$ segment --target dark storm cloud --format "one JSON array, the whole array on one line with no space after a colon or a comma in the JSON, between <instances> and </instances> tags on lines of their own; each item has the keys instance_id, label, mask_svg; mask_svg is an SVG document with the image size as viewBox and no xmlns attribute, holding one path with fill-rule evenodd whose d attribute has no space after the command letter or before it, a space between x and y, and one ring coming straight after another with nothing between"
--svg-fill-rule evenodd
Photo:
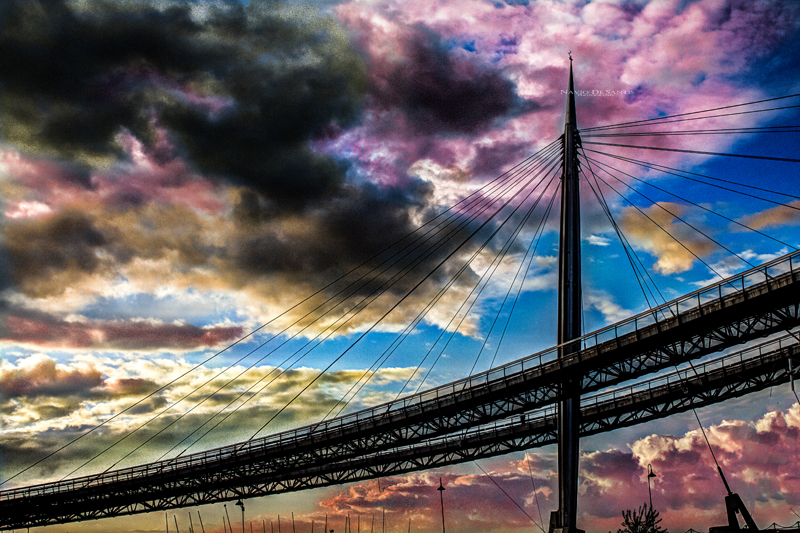
<instances>
[{"instance_id":1,"label":"dark storm cloud","mask_svg":"<svg viewBox=\"0 0 800 533\"><path fill-rule=\"evenodd\" d=\"M140 159L100 173L66 172L63 182L82 189L74 208L57 205L55 213L35 219L8 220L2 225L3 249L15 289L34 298L62 295L66 289L115 278L137 265L136 259L169 262L178 283L243 289L256 280L307 288L348 270L412 231L431 198L431 185L409 178L403 185L382 187L345 180L346 164L311 150L307 141L320 139L356 121L368 83L364 67L345 34L333 21L280 3L210 4L131 2L44 0L13 0L0 6L0 136L41 161L85 167L127 157ZM470 59L451 55L438 36L420 26L409 40L408 68L398 68L388 81L399 84L387 98L408 111L421 126L447 132L474 131L524 108L510 80ZM173 179L179 184L202 179L183 167L183 161L206 174L202 178L223 177L237 185L233 219L201 217L190 209L157 200L151 190L163 191L169 183L151 179L145 188L138 171ZM85 346L96 346L79 326L56 321L55 329L73 331ZM185 340L208 345L206 332L197 330ZM109 323L99 328L124 349ZM131 330L127 333L151 346L140 335Z\"/></svg>"},{"instance_id":2,"label":"dark storm cloud","mask_svg":"<svg viewBox=\"0 0 800 533\"><path fill-rule=\"evenodd\" d=\"M101 263L95 252L108 243L107 239L95 226L92 220L85 215L73 210L66 210L50 217L16 222L9 221L3 227L3 241L5 256L9 264L10 276L14 283L33 294L37 292L35 287L38 281L47 279L55 273L66 273L71 276L76 276L92 274L100 267Z\"/></svg>"},{"instance_id":3,"label":"dark storm cloud","mask_svg":"<svg viewBox=\"0 0 800 533\"><path fill-rule=\"evenodd\" d=\"M367 183L345 185L323 201L316 201L301 214L275 210L268 199L247 188L241 188L231 217L209 218L183 206L152 202L137 208L110 210L86 204L81 212L67 209L41 218L9 220L0 228L15 288L27 296L36 298L63 294L67 287L83 287L91 279L102 280L117 276L138 261L170 261L173 281L197 285L192 273L205 272L209 283L228 289L247 287L255 281L271 279L294 287L321 286L365 261L413 231L416 217L428 218L431 184L413 179L403 187L380 187ZM165 341L170 325L137 326L128 322L81 323L65 322L60 318L24 316L9 310L5 339L51 345L59 338L68 339L71 346L123 346L127 337L131 349L154 348ZM216 331L177 325L171 333L184 345L207 346L228 338L229 329ZM410 257L428 256L428 264L447 253L448 249L430 250L440 236L431 243L418 242ZM103 332L102 340L91 336L91 331Z\"/></svg>"},{"instance_id":4,"label":"dark storm cloud","mask_svg":"<svg viewBox=\"0 0 800 533\"><path fill-rule=\"evenodd\" d=\"M412 208L423 208L431 192L429 184L419 181L413 181L402 189L397 187L381 188L368 183L343 187L338 194L327 200L322 208L306 214L305 226L314 228L301 239L287 239L280 224L264 224L264 213L268 212L254 195L243 193L234 214L244 227L259 228L241 239L234 254L236 265L244 271L256 274L282 272L301 277L318 275L331 269L354 267L388 245L399 240L413 230L410 214Z\"/></svg>"},{"instance_id":5,"label":"dark storm cloud","mask_svg":"<svg viewBox=\"0 0 800 533\"><path fill-rule=\"evenodd\" d=\"M471 169L474 174L480 176L484 175L489 176L495 176L500 174L508 165L510 161L517 161L522 160L527 153L528 147L525 143L518 143L508 144L499 143L489 146L478 146L476 149L475 163Z\"/></svg>"},{"instance_id":6,"label":"dark storm cloud","mask_svg":"<svg viewBox=\"0 0 800 533\"><path fill-rule=\"evenodd\" d=\"M473 133L489 127L495 119L511 116L538 109L538 105L519 97L514 83L499 72L470 57L469 52L460 47L448 47L440 36L422 24L416 24L405 38L405 59L386 71L379 68L371 81L370 93L380 107L397 107L407 115L415 128L424 133Z\"/></svg>"},{"instance_id":7,"label":"dark storm cloud","mask_svg":"<svg viewBox=\"0 0 800 533\"><path fill-rule=\"evenodd\" d=\"M363 66L341 30L330 20L297 8L286 8L274 3L228 4L207 7L205 15L193 17L192 4L176 4L161 10L146 2L106 2L101 0L73 3L62 0L10 0L0 5L0 137L24 150L94 164L112 161L123 154L117 135L127 130L163 161L181 154L202 171L227 178L283 202L298 206L336 187L342 179L341 167L327 158L310 153L304 142L332 123L347 124L356 118L366 84ZM158 143L158 132L166 129L171 143ZM75 181L83 183L85 178L76 174Z\"/></svg>"}]
</instances>

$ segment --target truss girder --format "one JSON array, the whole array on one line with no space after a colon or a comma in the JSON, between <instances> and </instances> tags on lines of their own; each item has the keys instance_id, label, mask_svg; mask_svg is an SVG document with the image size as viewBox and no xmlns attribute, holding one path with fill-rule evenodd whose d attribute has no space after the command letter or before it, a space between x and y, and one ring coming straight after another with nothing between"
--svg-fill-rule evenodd
<instances>
[{"instance_id":1,"label":"truss girder","mask_svg":"<svg viewBox=\"0 0 800 533\"><path fill-rule=\"evenodd\" d=\"M720 310L715 317L723 320L709 320L704 324L683 322L677 316L675 328L684 331L676 332L675 338L662 344L643 348L636 357L628 357L609 362L604 366L585 371L583 381L584 391L596 390L604 386L635 378L649 372L684 363L691 360L753 339L793 328L800 324L800 306L796 294L792 294L787 300L773 302L777 305L770 308L770 295L762 296L762 301L745 300L739 305L754 306L752 312L741 314Z\"/></svg>"},{"instance_id":2,"label":"truss girder","mask_svg":"<svg viewBox=\"0 0 800 533\"><path fill-rule=\"evenodd\" d=\"M206 470L199 467L193 472L182 472L154 478L146 485L135 479L80 489L71 494L45 494L21 500L0 500L0 529L15 529L163 510L333 485L443 466L541 446L556 442L556 422L552 410L535 412L471 429L463 434L443 436L388 450L332 461L324 460L299 468L288 463L275 470L265 469L262 464L244 462L232 464L225 470ZM751 359L657 386L636 390L601 401L591 398L584 399L581 410L581 435L586 436L636 424L722 401L786 382L789 378L787 359L792 358L796 377L800 372L800 346L792 345L761 354Z\"/></svg>"}]
</instances>

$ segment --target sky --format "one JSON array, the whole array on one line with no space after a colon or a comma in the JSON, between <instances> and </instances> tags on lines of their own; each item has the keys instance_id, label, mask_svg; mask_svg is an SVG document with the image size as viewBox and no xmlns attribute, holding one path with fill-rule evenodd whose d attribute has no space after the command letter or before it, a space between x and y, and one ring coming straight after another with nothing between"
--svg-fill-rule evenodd
<instances>
[{"instance_id":1,"label":"sky","mask_svg":"<svg viewBox=\"0 0 800 533\"><path fill-rule=\"evenodd\" d=\"M339 307L353 316L347 323L313 309L339 289L338 279L434 218L562 135L570 52L574 67L578 129L733 105L800 93L800 5L792 1L590 1L476 0L268 2L158 0L8 0L0 3L0 471L5 488L87 474L224 445L391 400L398 394L452 381L555 345L558 209L547 219L543 211L556 189L543 187L542 202L465 318L450 321L503 246L494 240L468 264L473 249L460 249L423 284L390 268L376 275L391 287L369 307ZM796 163L610 148L586 143L584 148L623 155L767 189L747 196L597 155L597 170L612 164L621 188L636 187L646 196L604 189L610 212L667 300L719 279L798 248L800 193ZM557 504L556 449L551 446L468 464L245 502L248 522L289 528L292 512L298 531L352 524L403 531L437 531L442 522L437 484L442 479L448 531L516 533L537 528L520 508L542 525ZM669 531L703 530L725 523L723 488L692 412L582 440L578 523L588 533L617 530L622 512L648 500L647 465L653 467L652 499ZM697 411L726 475L761 527L800 519L800 406L786 385ZM588 332L648 308L614 231L585 179L581 186L584 331ZM796 133L624 138L624 143L800 159ZM765 127L797 124L797 97L742 109L788 108L663 125L662 130ZM49 531L163 531L164 514L151 514L45 528ZM379 369L370 366L463 265L465 270ZM540 221L543 229L512 316L502 304ZM222 504L200 507L206 531L222 532ZM104 421L104 425L43 462L34 463ZM188 531L188 509L169 512ZM686 249L641 215L642 211L682 241ZM497 312L509 331L500 344ZM443 257L431 246L428 267ZM215 431L199 436L228 413ZM673 197L636 179L679 194Z\"/></svg>"}]
</instances>

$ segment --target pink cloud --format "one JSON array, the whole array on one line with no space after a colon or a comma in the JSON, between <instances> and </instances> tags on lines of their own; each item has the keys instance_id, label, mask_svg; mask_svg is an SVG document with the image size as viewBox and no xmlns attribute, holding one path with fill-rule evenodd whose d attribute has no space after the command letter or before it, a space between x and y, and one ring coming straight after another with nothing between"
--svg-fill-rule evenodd
<instances>
[{"instance_id":1,"label":"pink cloud","mask_svg":"<svg viewBox=\"0 0 800 533\"><path fill-rule=\"evenodd\" d=\"M579 525L589 532L603 532L620 528L622 510L636 508L648 501L647 465L651 464L658 477L651 479L653 503L663 519L662 526L674 532L725 524L724 489L701 433L696 429L680 436L654 434L634 442L625 450L586 451L582 454L579 496ZM319 501L319 506L328 513L380 515L384 509L394 528L412 518L413 529L435 529L440 526L440 504L436 487L441 476L447 490L444 494L447 527L461 531L529 531L536 526L480 471L466 464L458 468L421 472L381 480L381 492L376 481L359 483ZM794 404L789 410L767 413L755 422L725 421L705 429L732 489L740 495L759 526L766 527L774 521L784 524L794 522L788 507L799 506L800 477L795 466L800 463L800 404ZM538 522L538 514L527 462L518 456L479 461L481 465L504 490ZM550 511L557 507L557 477L554 451L550 453L528 453L546 529Z\"/></svg>"},{"instance_id":2,"label":"pink cloud","mask_svg":"<svg viewBox=\"0 0 800 533\"><path fill-rule=\"evenodd\" d=\"M11 208L7 210L4 214L7 218L15 219L20 218L34 218L51 214L53 210L46 204L35 201L32 202L24 201L13 203Z\"/></svg>"},{"instance_id":3,"label":"pink cloud","mask_svg":"<svg viewBox=\"0 0 800 533\"><path fill-rule=\"evenodd\" d=\"M98 202L113 208L135 206L150 202L160 202L184 205L198 211L214 214L222 213L228 206L219 183L194 173L183 160L174 156L171 145L161 131L160 138L151 149L145 150L142 144L128 133L121 133L118 138L130 162L102 171L94 171L72 164L25 156L13 150L0 150L0 164L6 168L10 179L23 187L27 198L11 203L4 213L8 218L32 218L70 206Z\"/></svg>"},{"instance_id":4,"label":"pink cloud","mask_svg":"<svg viewBox=\"0 0 800 533\"><path fill-rule=\"evenodd\" d=\"M94 178L97 184L99 197L112 206L136 205L155 201L185 205L196 210L219 215L227 206L220 183L201 176L190 169L187 163L175 155L175 150L165 131L161 128L155 128L156 140L151 147L146 147L129 133L125 132L118 136L119 141L123 146L131 164L106 172L98 173Z\"/></svg>"},{"instance_id":5,"label":"pink cloud","mask_svg":"<svg viewBox=\"0 0 800 533\"><path fill-rule=\"evenodd\" d=\"M460 531L496 531L508 529L530 528L534 524L483 475L459 475L446 472L428 471L381 480L381 492L376 481L359 484L319 502L320 507L331 513L373 515L380 517L385 510L388 525L394 530L400 524L407 524L410 517L413 530L434 530L441 527L441 506L438 488L440 476L445 489L443 495L444 501L446 528ZM530 490L530 480L517 471L504 472L491 472L492 477L502 485L508 493L518 495ZM517 503L524 506L524 501L520 498Z\"/></svg>"},{"instance_id":6,"label":"pink cloud","mask_svg":"<svg viewBox=\"0 0 800 533\"><path fill-rule=\"evenodd\" d=\"M350 3L337 6L337 15L350 29L368 57L372 87L362 125L321 146L323 150L350 155L364 172L380 182L404 182L408 168L418 159L428 158L445 167L456 163L474 172L474 178L482 180L561 134L567 77L567 50L575 56L576 90L590 92L590 96L578 96L579 128L722 106L762 98L763 92L731 80L759 58L775 49L796 27L798 8L794 4L769 2L696 2L684 7L682 2L658 2L639 7L634 4L590 3L584 6L547 1L498 9L486 1L446 1L431 3L384 2L379 4ZM462 73L469 72L472 80L492 82L497 99L485 109L487 120L457 136L447 134L447 126L421 128L416 117L425 110L425 103L402 100L414 94L427 94L431 101L445 92L429 74L428 66L434 58L440 69L453 73L448 85L454 91ZM749 115L703 121L703 127L755 125L762 118ZM532 103L531 112L513 111L502 85L510 86L519 100ZM686 147L685 138L664 137L639 143L669 147ZM666 165L701 162L702 158L670 154L659 160ZM723 151L733 141L721 135L707 143L708 151ZM628 95L605 97L591 95L605 90L633 92ZM647 160L653 153L602 147L613 152L624 151ZM667 130L682 129L693 123L678 123L659 126ZM430 127L439 119L433 112L423 116ZM462 117L477 112L464 101ZM492 150L491 163L483 159Z\"/></svg>"},{"instance_id":7,"label":"pink cloud","mask_svg":"<svg viewBox=\"0 0 800 533\"><path fill-rule=\"evenodd\" d=\"M224 326L199 327L188 324L169 324L139 321L92 320L79 322L62 320L51 316L40 314L10 314L5 317L3 340L18 343L29 343L39 346L73 348L147 350L164 348L179 349L195 349L218 346L236 339L242 335L242 328L238 326L222 327Z\"/></svg>"}]
</instances>

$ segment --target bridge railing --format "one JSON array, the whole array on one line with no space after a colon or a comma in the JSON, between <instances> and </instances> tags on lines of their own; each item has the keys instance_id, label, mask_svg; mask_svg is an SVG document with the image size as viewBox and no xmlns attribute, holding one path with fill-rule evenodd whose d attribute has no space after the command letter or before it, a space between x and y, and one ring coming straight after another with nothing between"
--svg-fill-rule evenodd
<instances>
[{"instance_id":1,"label":"bridge railing","mask_svg":"<svg viewBox=\"0 0 800 533\"><path fill-rule=\"evenodd\" d=\"M789 274L792 281L800 278L800 251L786 255L688 294L655 308L608 326L562 345L550 348L491 370L384 404L299 428L273 434L246 442L138 466L62 481L0 492L0 500L16 498L93 486L139 478L151 474L162 474L229 460L241 454L264 452L276 446L293 445L301 441L316 442L333 434L344 434L349 431L357 431L366 424L396 416L406 416L422 405L453 398L454 394L466 391L505 386L506 380L557 362L559 351L567 346L576 344L584 349L593 347L668 320L679 319L682 314L707 307L711 304L733 298L749 289Z\"/></svg>"},{"instance_id":2,"label":"bridge railing","mask_svg":"<svg viewBox=\"0 0 800 533\"><path fill-rule=\"evenodd\" d=\"M702 364L695 364L693 369L678 370L627 386L616 388L587 395L581 398L581 409L613 405L617 400L631 401L645 393L655 395L666 393L671 385L685 387L697 379L701 379L715 372L724 371L738 365L750 363L754 364L766 357L774 357L777 352L789 348L795 348L794 357L798 357L800 350L800 343L790 334L741 350L719 357ZM432 438L425 441L431 443L463 440L477 434L485 435L486 431L505 432L522 421L525 423L543 425L556 416L557 408L554 404L518 416L510 417L469 429L462 433L450 434ZM800 374L800 366L794 368L794 374ZM417 446L413 444L408 447Z\"/></svg>"}]
</instances>

